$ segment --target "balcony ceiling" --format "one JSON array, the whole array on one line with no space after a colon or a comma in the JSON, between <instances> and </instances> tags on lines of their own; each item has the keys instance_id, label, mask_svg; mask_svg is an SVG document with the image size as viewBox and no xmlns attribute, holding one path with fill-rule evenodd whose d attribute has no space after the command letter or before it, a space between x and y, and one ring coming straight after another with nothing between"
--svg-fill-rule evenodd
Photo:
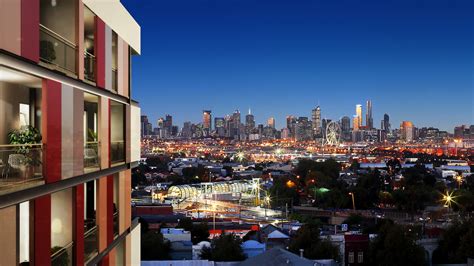
<instances>
[{"instance_id":1,"label":"balcony ceiling","mask_svg":"<svg viewBox=\"0 0 474 266\"><path fill-rule=\"evenodd\" d=\"M0 67L0 82L5 82L22 85L33 88L41 88L42 86L42 82L40 78L30 75L17 71L15 71L5 67Z\"/></svg>"}]
</instances>

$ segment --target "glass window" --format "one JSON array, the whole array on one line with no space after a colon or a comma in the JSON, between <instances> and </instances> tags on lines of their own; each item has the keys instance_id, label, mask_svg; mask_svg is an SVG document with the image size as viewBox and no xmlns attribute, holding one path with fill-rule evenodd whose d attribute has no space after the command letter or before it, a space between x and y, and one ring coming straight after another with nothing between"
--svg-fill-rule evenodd
<instances>
[{"instance_id":1,"label":"glass window","mask_svg":"<svg viewBox=\"0 0 474 266\"><path fill-rule=\"evenodd\" d=\"M91 94L85 93L84 96L84 148L84 169L85 173L100 170L100 144L98 140L98 117L99 101L99 97Z\"/></svg>"},{"instance_id":2,"label":"glass window","mask_svg":"<svg viewBox=\"0 0 474 266\"><path fill-rule=\"evenodd\" d=\"M36 77L4 67L0 67L0 195L9 193L36 185L40 185L44 183L42 177L42 165L41 106L41 94L42 80Z\"/></svg>"},{"instance_id":3,"label":"glass window","mask_svg":"<svg viewBox=\"0 0 474 266\"><path fill-rule=\"evenodd\" d=\"M72 210L73 206L72 199L72 190L71 188L51 194L51 255L52 265L72 265L73 251L73 214Z\"/></svg>"},{"instance_id":4,"label":"glass window","mask_svg":"<svg viewBox=\"0 0 474 266\"><path fill-rule=\"evenodd\" d=\"M358 263L363 263L363 252L358 252Z\"/></svg>"},{"instance_id":5,"label":"glass window","mask_svg":"<svg viewBox=\"0 0 474 266\"><path fill-rule=\"evenodd\" d=\"M110 109L111 117L110 116L111 121L110 134L111 138L110 143L111 147L110 148L111 154L110 156L112 164L120 163L125 161L125 141L124 143L125 137L125 105L114 101L111 101Z\"/></svg>"},{"instance_id":6,"label":"glass window","mask_svg":"<svg viewBox=\"0 0 474 266\"><path fill-rule=\"evenodd\" d=\"M350 263L354 263L354 252L349 252L348 258L348 262Z\"/></svg>"}]
</instances>

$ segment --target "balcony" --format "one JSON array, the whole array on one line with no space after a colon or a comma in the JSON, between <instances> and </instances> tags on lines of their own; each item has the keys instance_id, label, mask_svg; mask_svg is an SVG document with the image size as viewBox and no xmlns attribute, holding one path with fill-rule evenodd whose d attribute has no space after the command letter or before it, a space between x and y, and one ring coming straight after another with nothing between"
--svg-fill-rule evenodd
<instances>
[{"instance_id":1,"label":"balcony","mask_svg":"<svg viewBox=\"0 0 474 266\"><path fill-rule=\"evenodd\" d=\"M117 70L116 68L112 68L112 90L115 92L119 91L118 90L118 79Z\"/></svg>"},{"instance_id":2,"label":"balcony","mask_svg":"<svg viewBox=\"0 0 474 266\"><path fill-rule=\"evenodd\" d=\"M86 262L87 262L98 254L98 249L97 247L98 243L97 226L95 225L95 221L94 219L94 224L92 227L88 227L85 223L84 245L84 258Z\"/></svg>"},{"instance_id":3,"label":"balcony","mask_svg":"<svg viewBox=\"0 0 474 266\"><path fill-rule=\"evenodd\" d=\"M0 145L0 171L1 175L0 184L0 195L5 194L35 186L40 185L44 183L42 173L42 144L21 144L19 145Z\"/></svg>"},{"instance_id":4,"label":"balcony","mask_svg":"<svg viewBox=\"0 0 474 266\"><path fill-rule=\"evenodd\" d=\"M97 171L101 169L100 166L100 143L98 142L86 142L84 149L84 172L87 173Z\"/></svg>"},{"instance_id":5,"label":"balcony","mask_svg":"<svg viewBox=\"0 0 474 266\"><path fill-rule=\"evenodd\" d=\"M89 53L90 52L85 51L84 54L84 78L89 81L94 82L96 82L96 76L95 78L96 68L96 59L94 55Z\"/></svg>"},{"instance_id":6,"label":"balcony","mask_svg":"<svg viewBox=\"0 0 474 266\"><path fill-rule=\"evenodd\" d=\"M68 40L52 30L41 24L40 25L40 57L41 61L47 63L46 65L51 68L62 72L71 75L75 76L77 72L76 71L76 62L77 46L72 42Z\"/></svg>"},{"instance_id":7,"label":"balcony","mask_svg":"<svg viewBox=\"0 0 474 266\"><path fill-rule=\"evenodd\" d=\"M72 266L73 264L73 242L72 242L67 245L63 247L60 247L56 246L51 249L51 254L52 252L51 259L51 265L56 266Z\"/></svg>"},{"instance_id":8,"label":"balcony","mask_svg":"<svg viewBox=\"0 0 474 266\"><path fill-rule=\"evenodd\" d=\"M124 141L112 141L111 144L110 148L111 154L111 164L115 164L120 163L125 161L125 150Z\"/></svg>"}]
</instances>

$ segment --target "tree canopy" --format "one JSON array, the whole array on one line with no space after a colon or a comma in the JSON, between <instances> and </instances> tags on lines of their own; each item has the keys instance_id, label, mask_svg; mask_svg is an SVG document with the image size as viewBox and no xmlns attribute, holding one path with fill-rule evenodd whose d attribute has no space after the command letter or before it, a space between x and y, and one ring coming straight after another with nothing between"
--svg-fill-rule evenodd
<instances>
[{"instance_id":1,"label":"tree canopy","mask_svg":"<svg viewBox=\"0 0 474 266\"><path fill-rule=\"evenodd\" d=\"M201 255L201 259L205 259L213 261L241 261L247 259L241 247L241 241L239 237L233 234L222 234L218 237L213 239L211 243L211 248L203 248Z\"/></svg>"}]
</instances>

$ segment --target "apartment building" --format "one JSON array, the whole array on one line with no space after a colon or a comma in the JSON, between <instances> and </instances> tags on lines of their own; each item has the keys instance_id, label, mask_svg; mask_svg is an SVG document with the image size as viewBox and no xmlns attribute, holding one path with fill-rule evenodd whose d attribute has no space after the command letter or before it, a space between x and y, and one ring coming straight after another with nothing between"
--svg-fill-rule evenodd
<instances>
[{"instance_id":1,"label":"apartment building","mask_svg":"<svg viewBox=\"0 0 474 266\"><path fill-rule=\"evenodd\" d=\"M0 265L140 265L140 225L131 219L131 169L138 164L140 145L140 110L137 103L132 100L130 88L131 57L140 53L140 27L118 0L0 0Z\"/></svg>"}]
</instances>

